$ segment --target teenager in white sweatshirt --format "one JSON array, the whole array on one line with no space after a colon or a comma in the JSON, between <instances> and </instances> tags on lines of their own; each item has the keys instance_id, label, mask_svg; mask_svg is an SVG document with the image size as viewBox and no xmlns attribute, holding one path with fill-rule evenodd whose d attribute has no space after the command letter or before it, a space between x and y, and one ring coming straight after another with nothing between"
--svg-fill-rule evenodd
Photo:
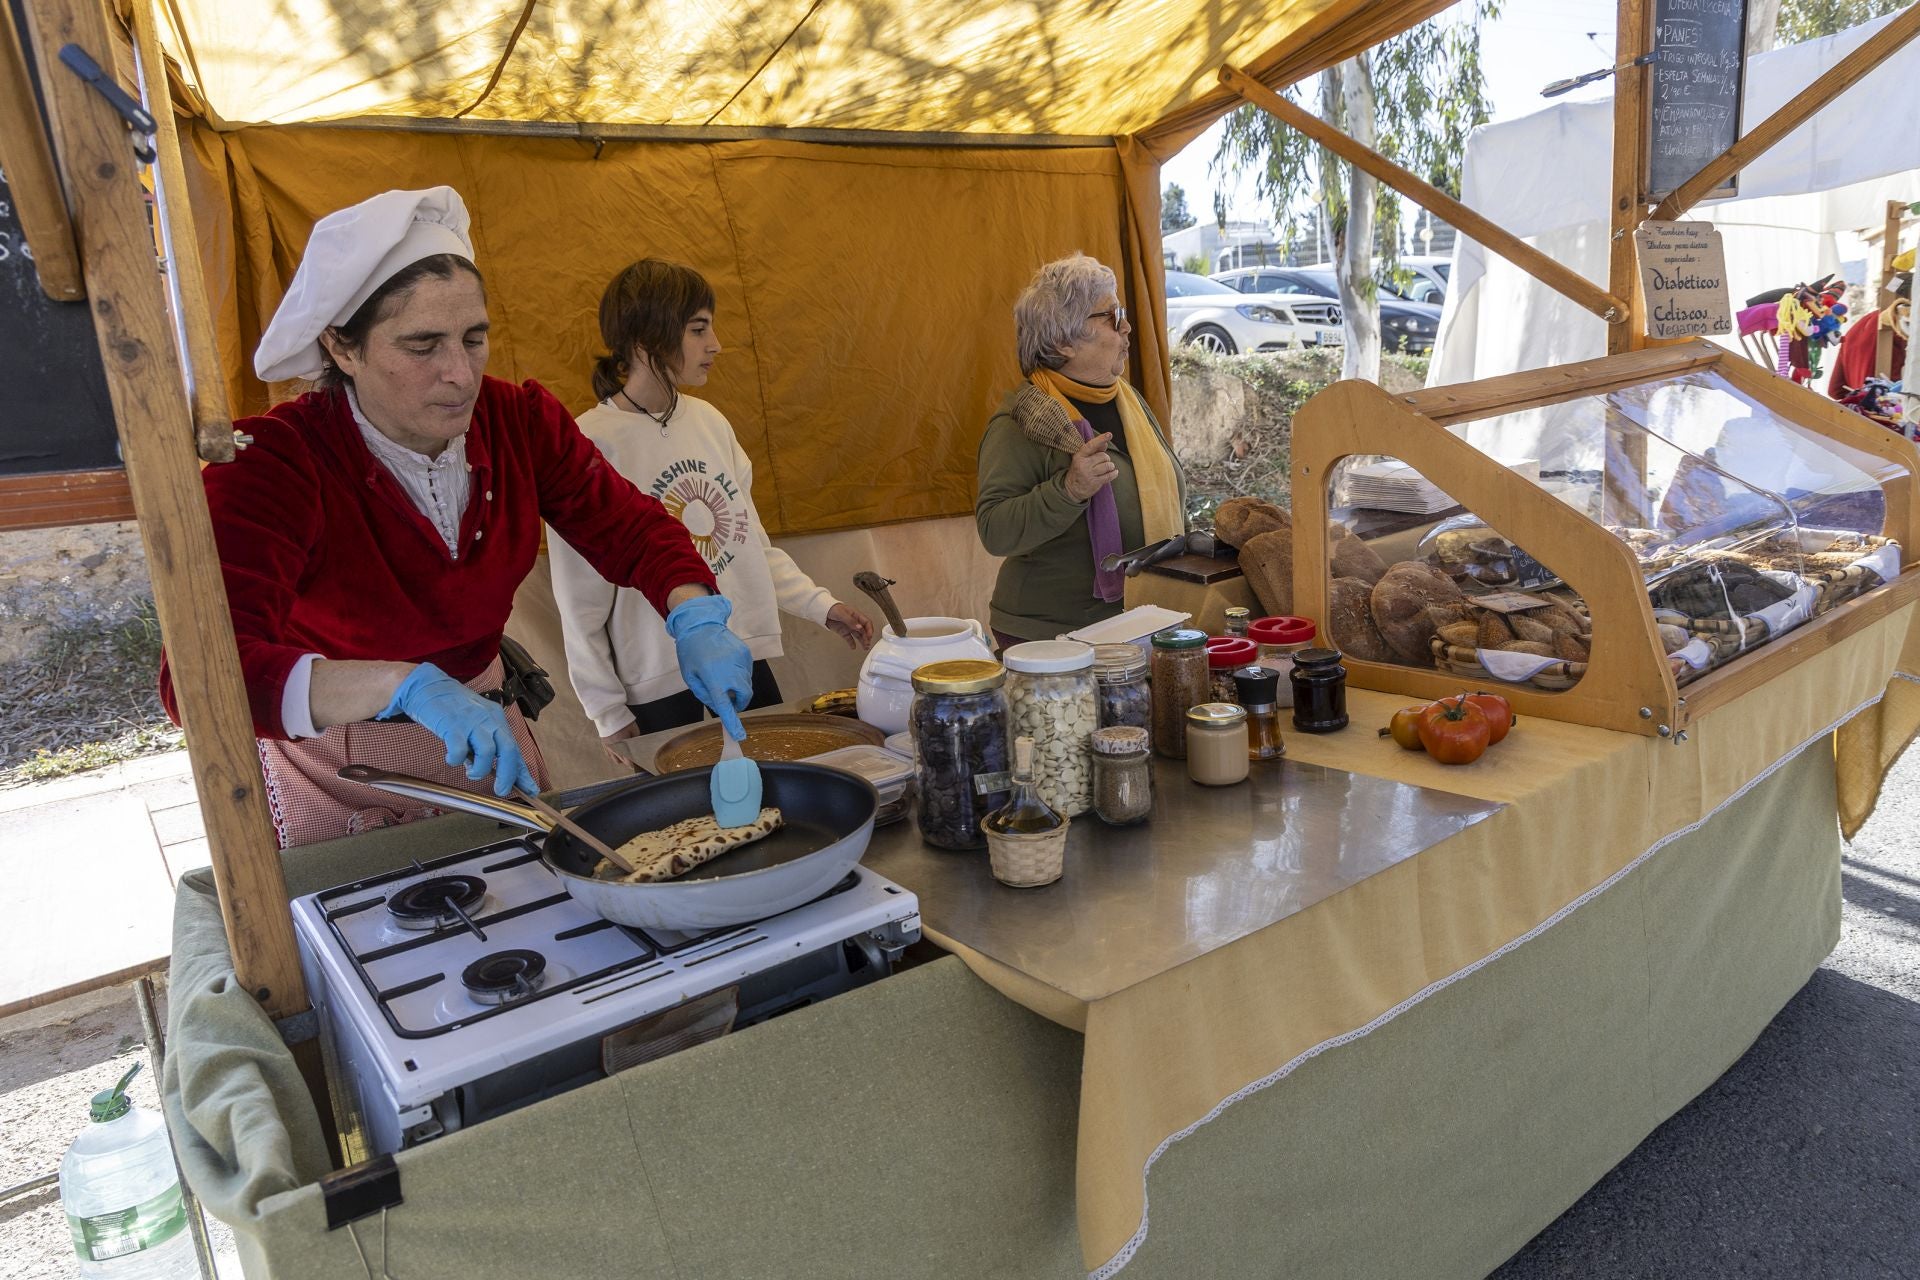
<instances>
[{"instance_id":1,"label":"teenager in white sweatshirt","mask_svg":"<svg viewBox=\"0 0 1920 1280\"><path fill-rule=\"evenodd\" d=\"M707 402L679 394L679 387L703 387L721 347L714 330L714 291L698 271L673 263L648 258L624 268L606 288L599 307L600 335L611 353L596 361L592 382L601 402L577 418L580 427L617 471L660 502L685 525L733 606L729 628L746 642L754 659L751 710L783 701L766 659L782 654L779 611L828 627L854 648L872 645L873 623L811 581L786 552L772 546L751 500L751 465L725 416ZM664 623L638 592L610 585L575 551L550 530L548 544L572 685L615 762L627 763L612 744L645 733L697 722L705 710L684 684Z\"/></svg>"}]
</instances>

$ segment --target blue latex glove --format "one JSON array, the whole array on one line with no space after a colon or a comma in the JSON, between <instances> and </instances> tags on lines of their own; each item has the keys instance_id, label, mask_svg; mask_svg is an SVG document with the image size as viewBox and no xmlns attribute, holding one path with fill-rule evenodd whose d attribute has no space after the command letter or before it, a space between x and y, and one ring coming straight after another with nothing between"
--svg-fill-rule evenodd
<instances>
[{"instance_id":1,"label":"blue latex glove","mask_svg":"<svg viewBox=\"0 0 1920 1280\"><path fill-rule=\"evenodd\" d=\"M719 718L727 733L738 742L747 736L738 714L752 699L752 657L747 646L726 627L732 606L724 596L710 595L686 600L667 614L664 627L675 643L680 673L688 689Z\"/></svg>"},{"instance_id":2,"label":"blue latex glove","mask_svg":"<svg viewBox=\"0 0 1920 1280\"><path fill-rule=\"evenodd\" d=\"M502 706L475 693L430 663L416 665L403 680L380 719L403 713L441 738L447 747L447 766L467 765L466 777L477 782L492 772L494 794L506 798L517 785L531 795L539 789L523 757Z\"/></svg>"}]
</instances>

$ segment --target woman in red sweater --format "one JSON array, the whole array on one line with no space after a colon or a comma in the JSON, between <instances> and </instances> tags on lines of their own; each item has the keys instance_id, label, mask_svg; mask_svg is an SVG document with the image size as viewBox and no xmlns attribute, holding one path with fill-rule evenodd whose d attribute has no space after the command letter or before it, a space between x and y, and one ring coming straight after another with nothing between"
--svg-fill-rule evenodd
<instances>
[{"instance_id":1,"label":"woman in red sweater","mask_svg":"<svg viewBox=\"0 0 1920 1280\"><path fill-rule=\"evenodd\" d=\"M739 739L738 711L751 697L751 655L725 625L731 608L683 526L609 467L556 399L536 383L486 378L488 306L458 193L441 188L383 194L316 223L299 269L255 356L262 380L312 379L316 389L235 426L253 439L234 461L203 472L233 623L282 848L417 817L389 795L336 777L342 764L360 763L449 782L492 776L495 793L539 789L544 767L518 709L481 696L501 685L499 647L516 589L535 563L544 519L611 582L637 589L665 619L686 683ZM161 696L178 719L169 671L162 665Z\"/></svg>"}]
</instances>

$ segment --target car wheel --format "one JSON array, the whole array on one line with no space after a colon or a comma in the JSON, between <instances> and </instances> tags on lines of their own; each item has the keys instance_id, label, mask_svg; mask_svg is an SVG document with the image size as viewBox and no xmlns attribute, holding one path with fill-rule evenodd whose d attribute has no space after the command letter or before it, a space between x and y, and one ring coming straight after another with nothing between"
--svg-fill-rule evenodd
<instances>
[{"instance_id":1,"label":"car wheel","mask_svg":"<svg viewBox=\"0 0 1920 1280\"><path fill-rule=\"evenodd\" d=\"M1216 354L1231 355L1236 353L1237 349L1231 337L1225 330L1210 324L1204 324L1195 327L1186 337L1185 342Z\"/></svg>"}]
</instances>

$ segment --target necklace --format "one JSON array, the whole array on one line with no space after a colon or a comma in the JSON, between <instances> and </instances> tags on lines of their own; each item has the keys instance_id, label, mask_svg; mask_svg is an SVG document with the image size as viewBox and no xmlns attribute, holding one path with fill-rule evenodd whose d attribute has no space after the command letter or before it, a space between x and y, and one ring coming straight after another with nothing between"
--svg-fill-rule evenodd
<instances>
[{"instance_id":1,"label":"necklace","mask_svg":"<svg viewBox=\"0 0 1920 1280\"><path fill-rule=\"evenodd\" d=\"M647 417L657 425L663 438L668 434L668 421L671 417L675 406L671 399L665 414L656 415L633 399L622 386L616 393L622 398L636 411Z\"/></svg>"}]
</instances>

